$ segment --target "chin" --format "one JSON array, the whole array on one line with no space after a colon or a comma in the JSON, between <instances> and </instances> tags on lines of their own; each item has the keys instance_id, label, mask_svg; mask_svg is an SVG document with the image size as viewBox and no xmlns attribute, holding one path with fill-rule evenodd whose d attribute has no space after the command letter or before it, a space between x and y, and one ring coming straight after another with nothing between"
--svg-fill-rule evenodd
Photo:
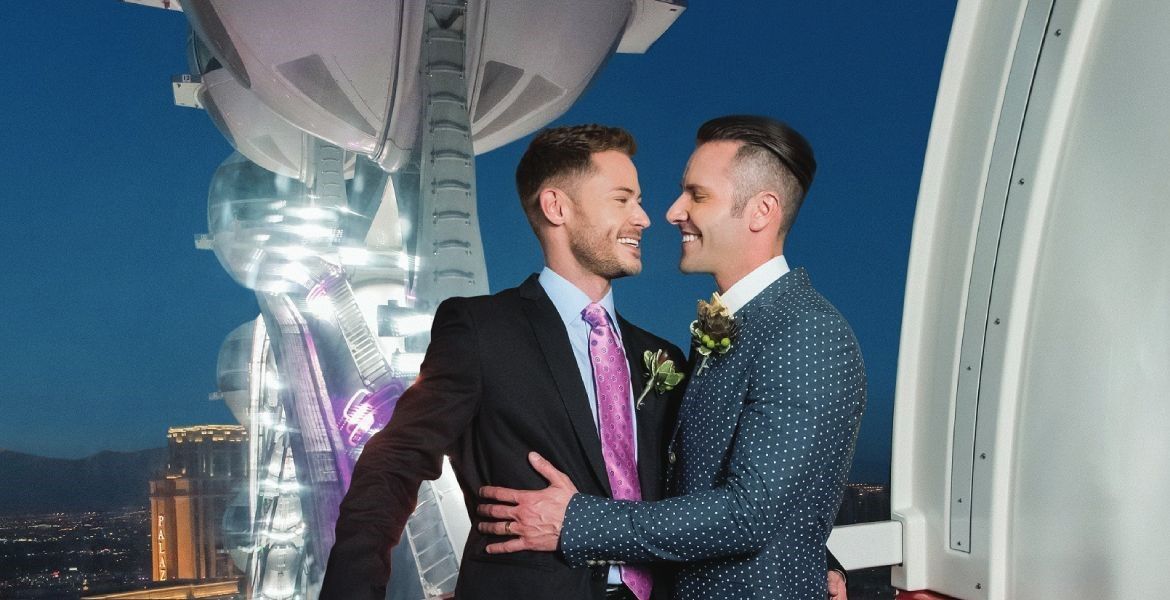
<instances>
[{"instance_id":1,"label":"chin","mask_svg":"<svg viewBox=\"0 0 1170 600\"><path fill-rule=\"evenodd\" d=\"M641 273L642 269L641 263L636 265L626 265L617 270L616 274L610 278L611 280L630 276L635 276Z\"/></svg>"}]
</instances>

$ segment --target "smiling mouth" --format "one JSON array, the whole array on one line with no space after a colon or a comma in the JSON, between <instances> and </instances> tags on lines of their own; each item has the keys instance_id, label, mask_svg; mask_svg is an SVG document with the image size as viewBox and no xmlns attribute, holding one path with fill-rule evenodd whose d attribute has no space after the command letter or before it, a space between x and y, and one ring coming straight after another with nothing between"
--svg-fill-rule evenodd
<instances>
[{"instance_id":1,"label":"smiling mouth","mask_svg":"<svg viewBox=\"0 0 1170 600\"><path fill-rule=\"evenodd\" d=\"M698 240L701 236L699 234L691 233L682 233L682 243L686 243Z\"/></svg>"},{"instance_id":2,"label":"smiling mouth","mask_svg":"<svg viewBox=\"0 0 1170 600\"><path fill-rule=\"evenodd\" d=\"M639 248L640 244L640 240L638 239L627 237L620 237L617 239L618 243L629 246L633 248Z\"/></svg>"}]
</instances>

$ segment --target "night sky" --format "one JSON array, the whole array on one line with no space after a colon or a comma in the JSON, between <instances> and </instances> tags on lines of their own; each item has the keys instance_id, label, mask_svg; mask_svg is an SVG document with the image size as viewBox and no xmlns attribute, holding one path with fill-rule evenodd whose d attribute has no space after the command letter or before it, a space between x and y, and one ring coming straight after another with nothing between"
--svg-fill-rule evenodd
<instances>
[{"instance_id":1,"label":"night sky","mask_svg":"<svg viewBox=\"0 0 1170 600\"><path fill-rule=\"evenodd\" d=\"M71 3L24 2L0 21L7 56L0 63L1 172L0 257L8 276L0 295L0 448L48 456L81 457L103 449L130 450L164 445L167 426L234 421L222 402L210 401L219 346L229 331L258 314L253 294L233 283L210 252L195 250L193 238L207 230L206 201L211 174L231 149L202 111L173 106L169 77L186 72L186 21L180 13L103 0ZM871 389L853 473L856 480L886 481L898 345L911 226L933 105L954 7L952 2L808 2L692 0L686 12L646 55L615 55L580 101L556 123L597 122L627 127L640 141L636 158L646 209L654 222L643 238L644 273L615 285L618 309L629 319L685 347L696 300L714 289L710 277L678 273L679 233L664 221L699 123L725 113L760 113L786 121L807 136L817 153L819 172L785 250L790 265L807 267L814 284L843 312L859 335ZM510 287L541 267L539 248L518 206L511 178L528 137L477 158L480 219L492 291Z\"/></svg>"}]
</instances>

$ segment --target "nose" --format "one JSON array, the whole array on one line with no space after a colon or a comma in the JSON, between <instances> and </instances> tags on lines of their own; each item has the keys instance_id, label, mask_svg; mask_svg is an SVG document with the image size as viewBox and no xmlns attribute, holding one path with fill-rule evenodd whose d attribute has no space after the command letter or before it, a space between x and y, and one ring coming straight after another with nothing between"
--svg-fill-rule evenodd
<instances>
[{"instance_id":1,"label":"nose","mask_svg":"<svg viewBox=\"0 0 1170 600\"><path fill-rule=\"evenodd\" d=\"M630 222L635 226L644 229L648 228L651 224L649 217L644 208L640 203L637 202L635 212Z\"/></svg>"},{"instance_id":2,"label":"nose","mask_svg":"<svg viewBox=\"0 0 1170 600\"><path fill-rule=\"evenodd\" d=\"M669 208L665 216L667 221L672 224L677 225L687 220L688 216L687 211L687 204L686 193L682 193Z\"/></svg>"}]
</instances>

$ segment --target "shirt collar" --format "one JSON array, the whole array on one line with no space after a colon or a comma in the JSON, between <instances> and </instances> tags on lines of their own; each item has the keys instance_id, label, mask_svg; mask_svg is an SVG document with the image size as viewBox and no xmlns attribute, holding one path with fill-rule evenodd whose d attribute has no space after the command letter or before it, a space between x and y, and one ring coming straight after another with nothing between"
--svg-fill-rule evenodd
<instances>
[{"instance_id":1,"label":"shirt collar","mask_svg":"<svg viewBox=\"0 0 1170 600\"><path fill-rule=\"evenodd\" d=\"M567 326L583 323L582 312L586 306L592 302L586 294L569 281L546 266L539 275L538 280L553 303L558 313ZM615 331L619 331L618 335L620 339L620 329L617 325L613 299L613 291L612 286L599 302L606 310Z\"/></svg>"},{"instance_id":2,"label":"shirt collar","mask_svg":"<svg viewBox=\"0 0 1170 600\"><path fill-rule=\"evenodd\" d=\"M734 314L775 281L790 271L786 258L782 255L773 258L762 264L731 286L721 297L723 304Z\"/></svg>"}]
</instances>

